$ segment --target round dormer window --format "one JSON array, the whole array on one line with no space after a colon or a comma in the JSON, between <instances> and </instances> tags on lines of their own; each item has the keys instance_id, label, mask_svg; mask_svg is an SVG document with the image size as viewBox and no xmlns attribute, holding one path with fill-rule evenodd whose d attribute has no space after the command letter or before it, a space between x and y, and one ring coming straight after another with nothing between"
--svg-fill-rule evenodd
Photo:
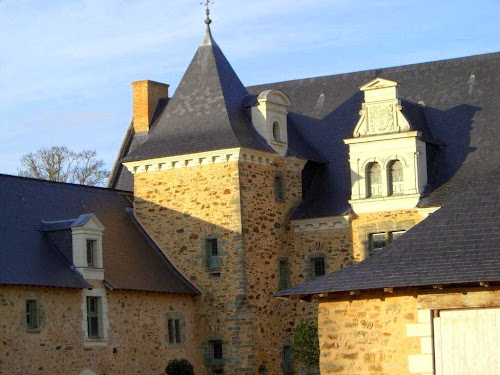
<instances>
[{"instance_id":1,"label":"round dormer window","mask_svg":"<svg viewBox=\"0 0 500 375\"><path fill-rule=\"evenodd\" d=\"M274 121L273 124L273 129L272 127L273 133L273 140L280 142L281 142L280 130L280 126L278 122L276 121Z\"/></svg>"}]
</instances>

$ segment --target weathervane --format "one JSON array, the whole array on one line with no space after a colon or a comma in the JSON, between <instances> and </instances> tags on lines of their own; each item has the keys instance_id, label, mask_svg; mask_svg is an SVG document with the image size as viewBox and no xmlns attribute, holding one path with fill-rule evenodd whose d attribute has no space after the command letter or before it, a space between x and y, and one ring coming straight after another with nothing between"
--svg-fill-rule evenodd
<instances>
[{"instance_id":1,"label":"weathervane","mask_svg":"<svg viewBox=\"0 0 500 375\"><path fill-rule=\"evenodd\" d=\"M212 22L212 21L210 18L210 4L213 4L213 2L214 1L206 0L204 6L205 4L206 12L206 18L204 22L209 26ZM203 3L200 3L200 5L203 5Z\"/></svg>"}]
</instances>

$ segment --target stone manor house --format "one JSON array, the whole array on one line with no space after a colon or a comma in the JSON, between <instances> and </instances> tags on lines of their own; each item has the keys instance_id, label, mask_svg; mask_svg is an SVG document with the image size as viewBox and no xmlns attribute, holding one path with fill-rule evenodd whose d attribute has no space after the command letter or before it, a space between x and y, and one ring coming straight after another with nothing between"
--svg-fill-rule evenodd
<instances>
[{"instance_id":1,"label":"stone manor house","mask_svg":"<svg viewBox=\"0 0 500 375\"><path fill-rule=\"evenodd\" d=\"M308 372L291 358L290 345L293 327L300 318L317 319L317 304L313 299L275 298L275 294L383 253L385 247L426 218L458 194L471 187L500 166L500 91L500 53L245 87L231 67L207 26L207 32L173 96L169 96L168 85L148 80L133 82L133 119L127 131L106 189L0 175L0 374L162 374L169 359L186 358L194 365L196 374L299 374ZM342 316L329 315L330 324Z\"/></svg>"}]
</instances>

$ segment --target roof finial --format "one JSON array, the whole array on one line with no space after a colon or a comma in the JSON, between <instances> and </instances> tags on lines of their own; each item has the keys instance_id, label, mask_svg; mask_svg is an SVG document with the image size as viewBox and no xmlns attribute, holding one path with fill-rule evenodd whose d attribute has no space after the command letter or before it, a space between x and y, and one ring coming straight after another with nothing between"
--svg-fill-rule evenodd
<instances>
[{"instance_id":1,"label":"roof finial","mask_svg":"<svg viewBox=\"0 0 500 375\"><path fill-rule=\"evenodd\" d=\"M204 22L206 23L207 27L210 27L210 25L212 22L212 20L210 18L210 4L213 4L213 1L207 0L205 2L206 14L206 18ZM204 3L199 3L202 4Z\"/></svg>"}]
</instances>

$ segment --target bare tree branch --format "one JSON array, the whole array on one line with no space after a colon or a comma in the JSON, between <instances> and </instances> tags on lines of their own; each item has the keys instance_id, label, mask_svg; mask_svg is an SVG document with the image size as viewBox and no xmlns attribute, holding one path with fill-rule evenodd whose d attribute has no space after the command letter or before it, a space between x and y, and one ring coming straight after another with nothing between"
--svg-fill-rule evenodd
<instances>
[{"instance_id":1,"label":"bare tree branch","mask_svg":"<svg viewBox=\"0 0 500 375\"><path fill-rule=\"evenodd\" d=\"M70 151L66 146L53 146L53 147L40 149L35 153L29 153L22 156L20 160L21 166L18 170L18 174L21 176L60 182L67 182L93 186L101 186L106 182L109 172L104 169L104 163L103 159L98 159L96 150L86 150L79 152Z\"/></svg>"}]
</instances>

